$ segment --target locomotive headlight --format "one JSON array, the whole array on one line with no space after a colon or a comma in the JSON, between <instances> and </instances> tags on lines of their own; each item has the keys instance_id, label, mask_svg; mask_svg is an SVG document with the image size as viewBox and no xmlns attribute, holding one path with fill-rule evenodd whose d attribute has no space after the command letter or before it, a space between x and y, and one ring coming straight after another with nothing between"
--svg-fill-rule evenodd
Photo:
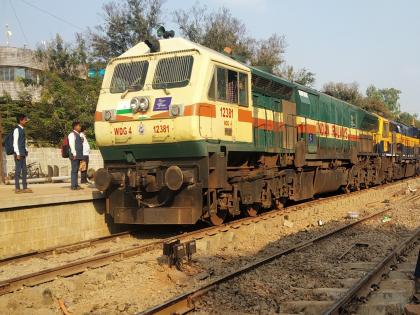
<instances>
[{"instance_id":1,"label":"locomotive headlight","mask_svg":"<svg viewBox=\"0 0 420 315\"><path fill-rule=\"evenodd\" d=\"M178 116L180 113L180 107L177 105L172 105L170 111L172 116Z\"/></svg>"},{"instance_id":2,"label":"locomotive headlight","mask_svg":"<svg viewBox=\"0 0 420 315\"><path fill-rule=\"evenodd\" d=\"M111 111L105 111L104 114L104 120L107 121L111 120L112 116L112 115Z\"/></svg>"},{"instance_id":3,"label":"locomotive headlight","mask_svg":"<svg viewBox=\"0 0 420 315\"><path fill-rule=\"evenodd\" d=\"M131 99L130 103L130 107L133 113L135 113L139 111L139 99L135 97L136 98Z\"/></svg>"},{"instance_id":4,"label":"locomotive headlight","mask_svg":"<svg viewBox=\"0 0 420 315\"><path fill-rule=\"evenodd\" d=\"M170 115L174 117L183 115L183 106L181 105L175 104L170 106Z\"/></svg>"},{"instance_id":5,"label":"locomotive headlight","mask_svg":"<svg viewBox=\"0 0 420 315\"><path fill-rule=\"evenodd\" d=\"M142 112L146 112L149 107L149 99L146 97L134 97L130 102L130 108L131 108L133 113Z\"/></svg>"},{"instance_id":6,"label":"locomotive headlight","mask_svg":"<svg viewBox=\"0 0 420 315\"><path fill-rule=\"evenodd\" d=\"M115 114L116 116L115 110L103 110L102 113L102 120L107 121L111 121L115 120Z\"/></svg>"},{"instance_id":7,"label":"locomotive headlight","mask_svg":"<svg viewBox=\"0 0 420 315\"><path fill-rule=\"evenodd\" d=\"M139 100L139 105L140 111L145 112L146 112L149 107L149 99L145 97L141 97Z\"/></svg>"}]
</instances>

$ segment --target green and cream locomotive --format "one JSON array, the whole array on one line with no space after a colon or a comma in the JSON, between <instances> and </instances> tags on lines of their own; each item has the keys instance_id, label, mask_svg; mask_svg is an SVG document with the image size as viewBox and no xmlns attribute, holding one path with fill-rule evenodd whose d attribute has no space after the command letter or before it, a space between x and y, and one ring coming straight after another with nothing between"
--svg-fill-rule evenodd
<instances>
[{"instance_id":1,"label":"green and cream locomotive","mask_svg":"<svg viewBox=\"0 0 420 315\"><path fill-rule=\"evenodd\" d=\"M105 192L107 209L116 223L151 224L194 224L199 220L206 220L214 224L221 224L227 216L254 215L262 209L281 206L288 200L304 200L324 192L358 189L392 180L397 173L407 177L419 173L419 136L416 130L411 138L412 154L406 155L393 151L385 152L379 144L382 138L383 119L352 105L239 62L228 56L181 38L161 39L157 48L149 43L140 43L108 63L95 116L95 128L96 140L104 159L104 168L97 171L95 177L96 187Z\"/></svg>"}]
</instances>

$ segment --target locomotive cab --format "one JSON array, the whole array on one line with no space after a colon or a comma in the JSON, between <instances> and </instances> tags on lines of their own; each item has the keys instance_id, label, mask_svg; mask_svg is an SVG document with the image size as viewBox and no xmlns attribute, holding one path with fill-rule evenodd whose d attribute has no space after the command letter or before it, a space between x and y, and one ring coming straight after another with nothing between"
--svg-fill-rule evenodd
<instances>
[{"instance_id":1,"label":"locomotive cab","mask_svg":"<svg viewBox=\"0 0 420 315\"><path fill-rule=\"evenodd\" d=\"M248 68L226 56L184 39L175 38L159 40L160 50L153 52L145 42L138 44L108 64L97 106L95 117L95 128L96 140L104 160L105 167L97 172L95 179L98 188L106 193L107 201L107 210L117 223L158 224L194 224L203 216L203 190L209 187L209 181L214 181L209 173L209 156L213 154L222 156L219 143L224 141L252 142L251 124L237 122L238 115L246 116L250 120L251 114L249 103L250 96ZM215 181L223 182L223 175ZM223 158L216 162L223 163Z\"/></svg>"}]
</instances>

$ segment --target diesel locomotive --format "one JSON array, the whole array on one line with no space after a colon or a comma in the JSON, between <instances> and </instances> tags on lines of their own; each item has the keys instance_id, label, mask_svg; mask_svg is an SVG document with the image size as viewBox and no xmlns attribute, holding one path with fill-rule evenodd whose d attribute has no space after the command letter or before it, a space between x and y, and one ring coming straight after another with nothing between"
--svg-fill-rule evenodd
<instances>
[{"instance_id":1,"label":"diesel locomotive","mask_svg":"<svg viewBox=\"0 0 420 315\"><path fill-rule=\"evenodd\" d=\"M347 191L356 190L420 174L420 130L384 118L310 88L294 83L238 61L234 58L181 38L161 39L156 47L147 42L138 44L120 56L110 61L107 67L95 115L95 128L96 140L104 159L104 167L95 173L96 186L106 195L106 210L116 223L141 224L194 224L201 219L216 225L221 223L228 217L243 215L253 216L264 209L283 206L287 200L299 201L312 198L316 195L339 190Z\"/></svg>"}]
</instances>

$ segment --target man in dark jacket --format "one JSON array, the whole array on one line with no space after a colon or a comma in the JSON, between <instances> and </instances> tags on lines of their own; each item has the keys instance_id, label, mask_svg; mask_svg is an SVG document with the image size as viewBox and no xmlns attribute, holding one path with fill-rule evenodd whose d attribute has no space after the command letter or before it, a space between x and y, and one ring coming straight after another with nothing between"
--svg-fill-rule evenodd
<instances>
[{"instance_id":1,"label":"man in dark jacket","mask_svg":"<svg viewBox=\"0 0 420 315\"><path fill-rule=\"evenodd\" d=\"M83 188L78 185L78 174L80 165L80 161L83 160L83 142L81 136L80 137L81 126L80 122L76 121L72 124L73 131L68 135L69 146L70 148L69 156L71 161L71 190L79 190Z\"/></svg>"},{"instance_id":2,"label":"man in dark jacket","mask_svg":"<svg viewBox=\"0 0 420 315\"><path fill-rule=\"evenodd\" d=\"M15 165L15 193L32 193L31 189L27 188L27 172L26 157L28 156L28 152L26 146L26 137L24 128L29 120L26 115L22 114L17 115L17 120L18 126L14 129L13 134L13 142ZM20 176L22 176L22 185L23 189L20 189Z\"/></svg>"}]
</instances>

